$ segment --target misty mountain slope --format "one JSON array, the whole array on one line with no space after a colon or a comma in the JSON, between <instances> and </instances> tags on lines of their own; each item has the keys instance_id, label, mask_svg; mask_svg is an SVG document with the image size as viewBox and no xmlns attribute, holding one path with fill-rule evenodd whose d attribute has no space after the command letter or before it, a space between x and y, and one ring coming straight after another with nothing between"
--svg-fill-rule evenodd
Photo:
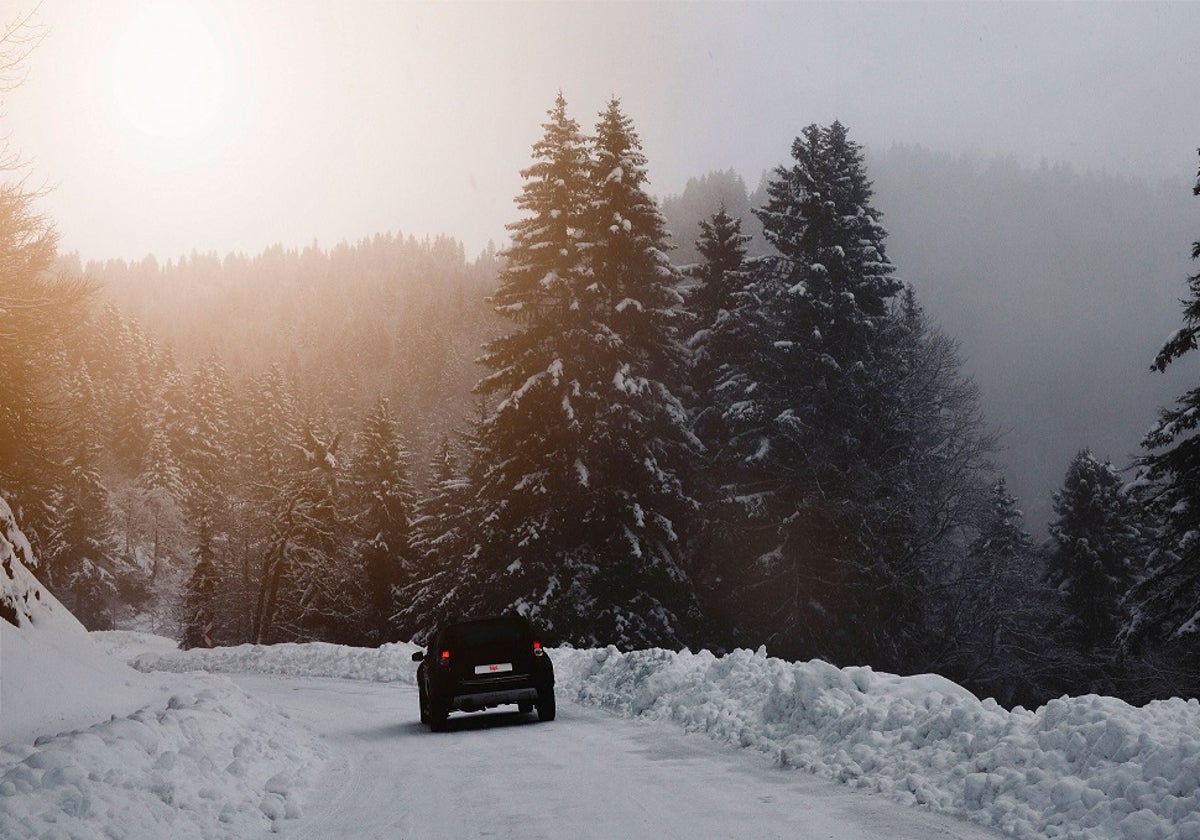
<instances>
[{"instance_id":1,"label":"misty mountain slope","mask_svg":"<svg viewBox=\"0 0 1200 840\"><path fill-rule=\"evenodd\" d=\"M415 463L423 464L441 439L464 426L473 409L470 390L481 374L474 362L482 343L496 333L498 321L488 301L498 267L493 251L468 262L458 241L448 237L421 240L400 234L382 233L357 242L289 251L275 244L254 256L197 254L160 264L151 256L139 262L90 262L81 269L126 316L134 318L160 346L169 347L188 375L198 360L216 352L235 381L258 375L272 363L279 363L311 399L331 409L340 430L349 429L378 396L389 397L416 453Z\"/></svg>"},{"instance_id":2,"label":"misty mountain slope","mask_svg":"<svg viewBox=\"0 0 1200 840\"><path fill-rule=\"evenodd\" d=\"M1189 265L1188 248L1197 225L1187 186L1154 188L1103 174L1078 174L1063 166L1029 171L1003 159L983 166L918 149L896 147L871 161L878 199L890 234L891 257L933 315L961 344L966 368L980 383L987 419L1005 434L1004 467L1034 529L1048 520L1051 494L1060 484L1069 461L1080 448L1089 447L1120 465L1129 464L1160 406L1171 403L1198 371L1194 359L1165 375L1150 373L1150 363L1165 337L1176 328Z\"/></svg>"}]
</instances>

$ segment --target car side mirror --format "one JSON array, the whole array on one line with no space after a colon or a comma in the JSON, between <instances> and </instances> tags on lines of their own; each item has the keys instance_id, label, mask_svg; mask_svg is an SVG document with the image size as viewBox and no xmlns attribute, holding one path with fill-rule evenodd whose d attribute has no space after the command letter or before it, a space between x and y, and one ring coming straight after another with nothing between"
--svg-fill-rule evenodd
<instances>
[{"instance_id":1,"label":"car side mirror","mask_svg":"<svg viewBox=\"0 0 1200 840\"><path fill-rule=\"evenodd\" d=\"M415 651L411 657L412 661L417 662L423 661L425 657L425 653L422 651Z\"/></svg>"}]
</instances>

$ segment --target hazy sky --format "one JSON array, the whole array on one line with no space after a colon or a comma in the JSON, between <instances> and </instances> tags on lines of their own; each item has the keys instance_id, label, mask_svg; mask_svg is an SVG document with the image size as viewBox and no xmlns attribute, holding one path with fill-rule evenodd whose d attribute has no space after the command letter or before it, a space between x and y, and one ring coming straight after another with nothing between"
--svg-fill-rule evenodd
<instances>
[{"instance_id":1,"label":"hazy sky","mask_svg":"<svg viewBox=\"0 0 1200 840\"><path fill-rule=\"evenodd\" d=\"M42 206L57 221L63 248L91 258L173 257L193 250L258 252L271 243L328 245L385 231L458 236L473 256L492 238L501 245L530 148L560 87L575 118L589 131L609 95L618 95L641 134L656 194L679 193L689 177L732 166L753 186L763 170L786 161L792 139L804 125L841 119L868 149L906 142L953 153L1006 154L1033 166L1043 159L1147 179L1193 183L1200 140L1200 3L1070 4L565 3L215 2L45 0L37 17L50 34L28 62L29 80L5 99L4 129L13 147L32 161L33 181L54 187ZM8 20L29 6L2 1Z\"/></svg>"}]
</instances>

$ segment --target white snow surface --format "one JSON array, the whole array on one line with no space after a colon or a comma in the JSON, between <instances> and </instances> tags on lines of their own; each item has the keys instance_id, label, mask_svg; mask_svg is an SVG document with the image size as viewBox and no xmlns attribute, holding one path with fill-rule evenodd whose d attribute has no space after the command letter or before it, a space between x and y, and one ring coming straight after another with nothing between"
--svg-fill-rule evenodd
<instances>
[{"instance_id":1,"label":"white snow surface","mask_svg":"<svg viewBox=\"0 0 1200 840\"><path fill-rule=\"evenodd\" d=\"M1195 840L1200 834L1200 702L1170 699L1137 709L1115 699L1095 696L1057 699L1036 711L1006 710L937 675L898 677L864 668L837 668L823 662L794 663L743 649L721 657L702 651L552 650L561 713L585 705L619 717L665 732L678 728L765 755L772 761L925 809L965 818L1021 838L1149 838ZM304 805L329 761L329 748L310 727L216 673L272 675L271 680L334 678L360 685L387 683L404 692L398 715L415 699L413 645L401 643L366 649L323 644L248 646L182 652L167 641L138 634L94 634L69 640L61 633L18 641L36 648L57 635L61 649L9 659L13 635L36 633L0 624L5 692L0 757L0 837L239 837L304 823ZM67 732L37 728L35 712L54 693L68 694L81 706ZM77 677L72 691L41 683L42 670L61 655ZM130 694L104 694L111 684L123 684ZM290 686L274 696L283 698L301 689ZM119 659L128 658L140 674L125 667ZM13 713L24 725L8 726Z\"/></svg>"}]
</instances>

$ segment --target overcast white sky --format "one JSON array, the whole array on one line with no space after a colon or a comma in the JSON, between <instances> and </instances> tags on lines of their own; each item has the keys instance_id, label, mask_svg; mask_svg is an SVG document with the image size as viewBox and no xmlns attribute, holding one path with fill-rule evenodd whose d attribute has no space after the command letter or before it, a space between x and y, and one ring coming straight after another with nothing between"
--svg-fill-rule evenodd
<instances>
[{"instance_id":1,"label":"overcast white sky","mask_svg":"<svg viewBox=\"0 0 1200 840\"><path fill-rule=\"evenodd\" d=\"M678 193L689 177L733 166L752 187L763 170L786 161L792 139L804 125L841 119L868 149L906 142L953 153L1009 154L1032 166L1044 159L1151 180L1193 183L1200 143L1200 3L1064 4L571 3L223 2L45 0L37 17L51 33L28 62L29 80L5 99L3 124L13 146L32 162L34 180L54 187L42 206L57 222L64 248L85 258L168 258L195 250L255 253L275 242L294 248L317 239L324 246L385 231L458 236L472 256L492 238L501 245L528 154L557 90L562 89L574 116L589 131L609 95L619 95L642 136L656 194ZM8 20L29 6L2 0Z\"/></svg>"}]
</instances>

